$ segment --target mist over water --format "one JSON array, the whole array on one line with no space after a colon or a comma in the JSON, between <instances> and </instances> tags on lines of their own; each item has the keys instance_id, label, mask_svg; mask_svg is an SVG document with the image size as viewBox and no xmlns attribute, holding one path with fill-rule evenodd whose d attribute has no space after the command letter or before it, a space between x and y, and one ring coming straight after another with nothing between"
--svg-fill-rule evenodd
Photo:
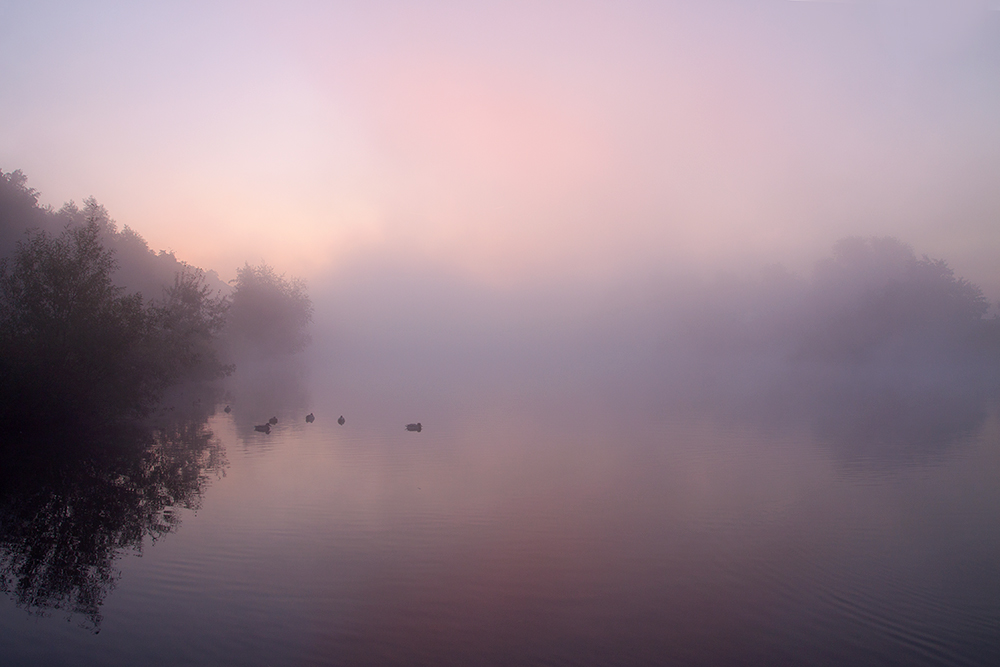
<instances>
[{"instance_id":1,"label":"mist over water","mask_svg":"<svg viewBox=\"0 0 1000 667\"><path fill-rule=\"evenodd\" d=\"M634 279L497 284L406 255L369 256L308 286L267 266L244 266L229 298L212 297L196 280L161 308L127 296L136 317L164 335L144 344L169 361L181 349L195 371L161 387L158 401L138 419L71 423L66 405L37 396L47 410L22 415L16 402L4 406L19 428L2 442L6 472L0 479L0 590L10 599L0 609L5 664L94 664L755 664L988 665L1000 658L1000 573L994 563L1000 511L994 480L1000 469L1000 324L985 293L945 264L887 236L842 239L810 272L794 273L776 264L713 274L679 267ZM74 239L97 243L102 228L89 222L58 237L40 235L16 259L72 255ZM4 282L7 315L25 313L46 300L15 299L46 262L19 262L19 282ZM108 298L116 304L109 257L92 243ZM141 245L136 257L155 267L173 262ZM36 341L13 325L3 331L28 350ZM129 407L127 384L109 382Z\"/></svg>"},{"instance_id":2,"label":"mist over water","mask_svg":"<svg viewBox=\"0 0 1000 667\"><path fill-rule=\"evenodd\" d=\"M210 396L167 395L161 409L165 420L183 407L201 428L189 444L212 442L226 461L186 455L198 503L179 493L165 496L170 526L125 523L135 540L111 551L114 571L90 607L72 607L74 571L50 559L51 579L69 584L62 598L43 591L1 609L3 632L19 639L4 650L9 664L401 664L822 664L987 665L999 658L1000 577L994 563L1000 503L993 480L1000 467L998 421L994 347L969 344L965 329L920 328L910 341L879 318L844 329L848 347L806 347L814 321L801 322L812 279L769 270L745 277L646 281L605 290L497 289L414 265L365 266L309 290L317 311L310 346L297 356L245 363ZM81 507L73 495L30 479L5 490L4 517L19 516L39 492L65 497L38 530L64 525L65 506ZM2 546L7 559L18 553L6 518ZM5 570L10 591L24 569ZM121 479L89 467L91 479ZM404 424L420 421L422 432L407 432ZM276 417L268 434L254 429ZM35 621L23 609L52 615Z\"/></svg>"},{"instance_id":3,"label":"mist over water","mask_svg":"<svg viewBox=\"0 0 1000 667\"><path fill-rule=\"evenodd\" d=\"M355 265L312 289L318 305L312 347L305 353L315 387L350 386L345 399L366 394L376 402L391 395L407 401L463 401L476 392L501 392L525 401L603 400L621 411L654 414L681 405L706 405L744 413L809 412L822 422L824 412L854 414L842 426L847 432L881 413L928 437L937 430L928 421L973 420L985 414L995 397L996 330L989 299L959 276L892 239L852 239L839 246L837 259L827 258L806 274L793 274L776 264L742 272L708 274L682 270L620 282L583 285L545 283L508 287L473 282L457 274L399 259Z\"/></svg>"},{"instance_id":4,"label":"mist over water","mask_svg":"<svg viewBox=\"0 0 1000 667\"><path fill-rule=\"evenodd\" d=\"M1000 11L985 0L709 1L642 5L570 3L195 4L0 8L0 323L0 663L7 665L1000 665L1000 264L1000 189Z\"/></svg>"}]
</instances>

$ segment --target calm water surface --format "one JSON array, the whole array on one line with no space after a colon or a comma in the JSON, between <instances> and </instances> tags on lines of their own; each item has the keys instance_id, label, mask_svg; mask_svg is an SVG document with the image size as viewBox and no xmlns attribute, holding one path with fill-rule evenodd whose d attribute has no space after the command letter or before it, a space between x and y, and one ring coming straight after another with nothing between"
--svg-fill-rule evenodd
<instances>
[{"instance_id":1,"label":"calm water surface","mask_svg":"<svg viewBox=\"0 0 1000 667\"><path fill-rule=\"evenodd\" d=\"M627 664L748 664L1000 665L1000 426L991 415L910 451L879 431L829 428L831 420L747 418L700 409L627 410L595 400L530 404L497 396L411 414L398 405L339 404L334 391L278 408L278 424L269 435L252 430L271 415L248 401L211 417L207 426L225 460L206 467L196 502L155 510L173 522L154 542L147 531L141 550L119 549L97 617L5 599L0 605L0 662L7 665ZM405 432L404 423L421 420L421 433Z\"/></svg>"}]
</instances>

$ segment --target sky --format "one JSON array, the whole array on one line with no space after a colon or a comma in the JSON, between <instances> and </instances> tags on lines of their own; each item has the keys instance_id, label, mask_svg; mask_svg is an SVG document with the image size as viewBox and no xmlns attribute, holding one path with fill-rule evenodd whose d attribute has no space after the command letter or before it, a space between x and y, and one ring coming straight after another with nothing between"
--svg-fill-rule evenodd
<instances>
[{"instance_id":1,"label":"sky","mask_svg":"<svg viewBox=\"0 0 1000 667\"><path fill-rule=\"evenodd\" d=\"M461 279L494 286L609 282L681 268L711 268L781 262L801 272L845 235L893 235L950 265L1000 298L1000 2L988 0L572 2L57 2L0 0L0 170L23 169L46 205L95 196L118 222L138 230L152 246L232 279L239 265L263 261L314 284L368 262L405 261L433 267Z\"/></svg>"}]
</instances>

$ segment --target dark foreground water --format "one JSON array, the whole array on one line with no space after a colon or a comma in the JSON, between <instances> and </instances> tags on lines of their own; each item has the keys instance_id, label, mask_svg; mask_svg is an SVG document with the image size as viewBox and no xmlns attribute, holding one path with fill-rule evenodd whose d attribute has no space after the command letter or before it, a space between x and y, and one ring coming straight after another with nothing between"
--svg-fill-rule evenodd
<instances>
[{"instance_id":1,"label":"dark foreground water","mask_svg":"<svg viewBox=\"0 0 1000 667\"><path fill-rule=\"evenodd\" d=\"M1000 425L992 413L922 423L914 414L819 414L781 418L692 407L630 409L612 401L550 398L543 403L488 395L423 405L418 395L386 404L332 390L295 395L271 411L263 399L232 397L233 414L218 411L200 431L181 433L174 440L196 443L194 455L173 452L123 472L87 471L105 491L65 486L33 501L30 490L5 501L6 597L0 601L0 663L7 665L236 665L481 664L602 665L673 664L1000 665ZM12 557L27 571L51 570L19 595ZM269 435L252 430L273 414L280 420ZM423 432L406 432L403 424L420 420ZM31 558L32 540L48 544ZM33 526L12 531L13 520Z\"/></svg>"}]
</instances>

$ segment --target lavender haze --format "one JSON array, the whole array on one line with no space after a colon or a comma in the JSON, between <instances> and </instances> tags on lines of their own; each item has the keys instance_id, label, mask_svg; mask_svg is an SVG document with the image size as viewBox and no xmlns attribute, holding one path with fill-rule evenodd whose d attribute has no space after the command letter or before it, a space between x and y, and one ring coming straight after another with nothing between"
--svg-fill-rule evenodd
<instances>
[{"instance_id":1,"label":"lavender haze","mask_svg":"<svg viewBox=\"0 0 1000 667\"><path fill-rule=\"evenodd\" d=\"M1000 14L985 0L814 2L763 0L743 3L689 2L658 5L583 3L318 3L3 3L0 54L8 65L0 76L0 169L23 169L51 206L92 195L157 249L164 249L232 280L238 266L262 261L321 285L371 257L391 265L399 259L500 289L623 283L671 267L703 269L779 262L804 272L842 236L894 236L935 257L945 257L959 272L996 295L1000 159Z\"/></svg>"},{"instance_id":2,"label":"lavender haze","mask_svg":"<svg viewBox=\"0 0 1000 667\"><path fill-rule=\"evenodd\" d=\"M3 665L263 664L1000 665L1000 446L1000 9L999 0L690 0L650 2L69 2L0 2L0 497L0 658Z\"/></svg>"}]
</instances>

